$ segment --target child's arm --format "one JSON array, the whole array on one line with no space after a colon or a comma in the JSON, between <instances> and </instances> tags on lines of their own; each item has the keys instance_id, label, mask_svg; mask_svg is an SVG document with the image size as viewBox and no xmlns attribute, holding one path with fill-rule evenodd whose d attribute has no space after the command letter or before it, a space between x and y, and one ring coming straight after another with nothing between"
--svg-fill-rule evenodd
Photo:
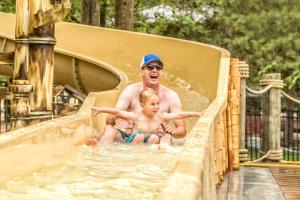
<instances>
[{"instance_id":1,"label":"child's arm","mask_svg":"<svg viewBox=\"0 0 300 200\"><path fill-rule=\"evenodd\" d=\"M186 112L170 113L163 113L162 116L163 119L166 120L182 119L192 117L201 117L204 113L206 111L201 111L203 112Z\"/></svg>"},{"instance_id":2,"label":"child's arm","mask_svg":"<svg viewBox=\"0 0 300 200\"><path fill-rule=\"evenodd\" d=\"M120 109L113 108L101 107L91 107L92 110L95 114L96 115L99 113L106 113L114 115L120 117L132 120L135 120L137 116L138 115L133 112L130 112L124 111Z\"/></svg>"}]
</instances>

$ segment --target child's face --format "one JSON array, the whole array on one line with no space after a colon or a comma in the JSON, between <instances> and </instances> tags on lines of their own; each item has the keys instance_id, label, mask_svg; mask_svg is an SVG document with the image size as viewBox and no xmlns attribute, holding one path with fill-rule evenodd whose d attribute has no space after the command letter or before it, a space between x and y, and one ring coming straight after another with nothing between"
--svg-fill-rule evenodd
<instances>
[{"instance_id":1,"label":"child's face","mask_svg":"<svg viewBox=\"0 0 300 200\"><path fill-rule=\"evenodd\" d=\"M160 102L159 97L155 96L151 96L153 97L148 98L143 105L143 109L146 114L149 115L154 115L158 112L160 107L159 104Z\"/></svg>"}]
</instances>

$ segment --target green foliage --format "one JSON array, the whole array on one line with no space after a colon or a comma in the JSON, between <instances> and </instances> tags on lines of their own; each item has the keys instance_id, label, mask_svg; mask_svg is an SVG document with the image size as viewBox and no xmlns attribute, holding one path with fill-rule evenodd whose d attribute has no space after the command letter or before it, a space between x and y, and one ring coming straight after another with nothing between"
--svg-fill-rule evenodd
<instances>
[{"instance_id":1,"label":"green foliage","mask_svg":"<svg viewBox=\"0 0 300 200\"><path fill-rule=\"evenodd\" d=\"M234 57L244 60L250 64L250 78L248 83L253 84L257 83L263 73L280 72L286 84L286 89L291 90L292 95L300 96L300 5L299 0L187 0L135 0L135 31L161 35L197 41L205 43L212 44L228 49ZM160 5L172 7L172 17L167 17L161 13L155 13L155 20L151 21L143 15L143 11ZM65 21L80 23L80 0L71 0L72 8ZM113 27L114 23L114 0L107 0L108 4L106 20L107 27ZM14 12L15 0L0 0L0 11L9 12Z\"/></svg>"},{"instance_id":2,"label":"green foliage","mask_svg":"<svg viewBox=\"0 0 300 200\"><path fill-rule=\"evenodd\" d=\"M81 1L79 0L70 0L71 4L71 8L69 13L67 15L64 20L67 22L71 22L80 23L81 13Z\"/></svg>"},{"instance_id":3,"label":"green foliage","mask_svg":"<svg viewBox=\"0 0 300 200\"><path fill-rule=\"evenodd\" d=\"M0 12L15 13L15 0L1 0L0 3Z\"/></svg>"},{"instance_id":4,"label":"green foliage","mask_svg":"<svg viewBox=\"0 0 300 200\"><path fill-rule=\"evenodd\" d=\"M0 76L0 87L7 87L9 82L9 78L11 78L9 76L1 75Z\"/></svg>"},{"instance_id":5,"label":"green foliage","mask_svg":"<svg viewBox=\"0 0 300 200\"><path fill-rule=\"evenodd\" d=\"M72 5L70 12L69 12L64 20L68 22L79 23L80 23L81 19L81 0L70 0L70 1ZM106 1L108 4L106 11L106 26L112 28L114 24L114 0L98 0L100 1L100 4Z\"/></svg>"},{"instance_id":6,"label":"green foliage","mask_svg":"<svg viewBox=\"0 0 300 200\"><path fill-rule=\"evenodd\" d=\"M300 11L300 6L299 1L287 0L272 1L252 0L192 0L188 1L178 0L170 0L168 4L178 11L189 11L182 15L177 15L175 20L157 15L155 21L150 23L145 20L137 24L136 30L145 32L197 41L216 45L227 49L231 52L232 56L247 61L250 65L250 69L251 75L249 80L250 84L257 83L262 73L280 72L289 90L295 95L300 96L300 46ZM192 12L203 15L203 19L197 22L191 14ZM156 5L162 4L158 0Z\"/></svg>"}]
</instances>

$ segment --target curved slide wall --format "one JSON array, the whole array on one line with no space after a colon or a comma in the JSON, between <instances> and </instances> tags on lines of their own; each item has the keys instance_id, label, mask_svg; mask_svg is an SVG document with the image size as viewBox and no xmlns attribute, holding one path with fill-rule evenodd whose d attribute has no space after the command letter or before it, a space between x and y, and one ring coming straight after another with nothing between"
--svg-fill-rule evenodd
<instances>
[{"instance_id":1,"label":"curved slide wall","mask_svg":"<svg viewBox=\"0 0 300 200\"><path fill-rule=\"evenodd\" d=\"M129 81L139 81L138 70L141 57L148 53L159 54L164 61L167 73L174 74L189 83L193 89L207 97L211 102L206 115L197 122L193 128L178 162L170 179L170 183L184 181L178 174L195 177L189 186L195 186L190 193L190 199L209 197L213 200L215 196L214 179L207 177L213 175L213 169L203 169L204 166L212 168L213 164L212 157L204 154L210 155L211 153L208 145L215 118L224 109L226 105L228 78L228 71L230 55L226 50L210 45L175 39L144 34L65 23L58 23L56 27L55 69L54 78L54 84L68 84L76 88L90 93L80 110L76 115L60 118L22 129L11 132L0 137L0 157L7 158L10 154L16 156L17 160L11 157L10 162L0 168L1 176L8 169L14 169L11 174L34 168L41 167L50 162L53 156L53 162L57 162L57 157L63 152L74 152L73 149L83 143L91 132L91 126L102 131L104 119L91 119L89 107L93 105L112 106L116 100L121 89L126 85L128 76ZM0 44L5 52L13 51L14 25L15 15L0 13ZM35 150L39 149L41 144L45 146L42 160L38 157L27 166L24 157L34 155ZM9 74L12 70L7 66L0 66L0 74ZM176 197L180 200L180 195L176 194L176 185L170 192L167 187L169 197ZM184 186L178 186L182 191L181 195L185 195ZM163 191L160 199L166 199ZM22 169L14 167L17 163ZM45 161L45 155L50 155ZM81 132L88 133L82 136ZM189 183L189 178L184 183ZM202 188L208 188L205 192ZM22 156L18 156L20 151Z\"/></svg>"}]
</instances>

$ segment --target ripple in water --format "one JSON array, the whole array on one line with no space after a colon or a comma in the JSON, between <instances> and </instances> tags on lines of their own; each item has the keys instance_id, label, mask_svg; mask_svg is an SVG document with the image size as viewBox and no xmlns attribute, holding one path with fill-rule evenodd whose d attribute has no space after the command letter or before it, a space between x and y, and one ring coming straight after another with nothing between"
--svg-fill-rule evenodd
<instances>
[{"instance_id":1,"label":"ripple in water","mask_svg":"<svg viewBox=\"0 0 300 200\"><path fill-rule=\"evenodd\" d=\"M173 147L171 152L160 152L152 146L140 145L130 145L119 144L108 147L99 147L95 148L84 146L74 159L62 165L37 171L15 178L0 186L0 199L7 199L14 200L20 199L24 200L55 199L67 199L104 199L117 199L127 200L154 199L158 195L161 189L165 187L166 182L175 163L176 156L180 151L182 147Z\"/></svg>"},{"instance_id":2,"label":"ripple in water","mask_svg":"<svg viewBox=\"0 0 300 200\"><path fill-rule=\"evenodd\" d=\"M103 147L92 148L84 146L74 159L54 168L46 168L32 173L17 177L4 184L0 184L0 200L20 200L45 200L67 200L80 199L84 200L95 199L141 200L154 199L165 186L168 178L175 164L177 155L181 148L177 146L173 147L171 153L159 152L153 146L133 145L125 145L119 144L107 148ZM193 90L191 86L188 82L170 74L166 74L164 84L177 92L181 99L184 111L200 111L208 106L209 100L201 94ZM126 71L132 81L140 81L140 77L137 74L136 68ZM189 131L196 121L196 118L187 119L187 127ZM184 138L175 142L178 143L184 143Z\"/></svg>"}]
</instances>

